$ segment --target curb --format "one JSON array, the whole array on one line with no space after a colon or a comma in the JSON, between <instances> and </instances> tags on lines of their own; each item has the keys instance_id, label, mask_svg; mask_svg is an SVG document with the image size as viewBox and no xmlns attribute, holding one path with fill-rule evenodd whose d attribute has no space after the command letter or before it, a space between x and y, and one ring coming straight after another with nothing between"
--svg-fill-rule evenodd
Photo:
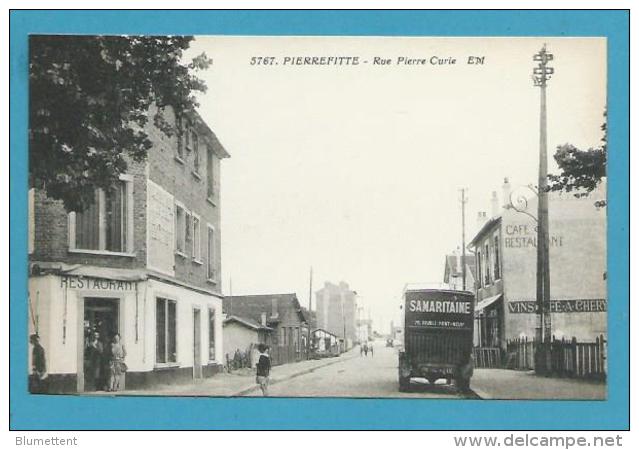
<instances>
[{"instance_id":1,"label":"curb","mask_svg":"<svg viewBox=\"0 0 639 450\"><path fill-rule=\"evenodd\" d=\"M481 399L489 400L494 398L491 395L481 389L471 386L471 390Z\"/></svg>"},{"instance_id":2,"label":"curb","mask_svg":"<svg viewBox=\"0 0 639 450\"><path fill-rule=\"evenodd\" d=\"M304 375L314 372L316 370L336 364L347 361L356 357L358 355L352 355L346 358L330 361L325 364L319 365L311 368L305 369L277 379L272 379L270 385L274 385L279 383L285 381ZM239 397L244 396L249 393L259 390L259 386L255 384L249 387L228 395L231 397Z\"/></svg>"}]
</instances>

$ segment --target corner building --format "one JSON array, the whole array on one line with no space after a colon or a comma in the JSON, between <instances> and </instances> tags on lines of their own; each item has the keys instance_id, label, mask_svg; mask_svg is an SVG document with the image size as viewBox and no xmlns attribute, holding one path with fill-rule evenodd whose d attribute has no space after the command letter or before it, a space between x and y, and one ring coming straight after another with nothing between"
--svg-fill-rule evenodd
<instances>
[{"instance_id":1,"label":"corner building","mask_svg":"<svg viewBox=\"0 0 639 450\"><path fill-rule=\"evenodd\" d=\"M536 283L537 229L536 219L537 201L535 196L527 198L510 193L510 185L504 184L505 198L518 198L518 212L510 204L484 223L470 243L475 253L477 303L475 307L475 346L505 349L509 340L525 337L529 340L535 338L537 322ZM549 229L550 289L552 333L556 338L576 339L580 342L595 342L596 337L607 334L607 309L606 218L607 208L596 208L595 202L606 199L606 186L605 182L589 195L577 199L572 193L549 192Z\"/></svg>"},{"instance_id":2,"label":"corner building","mask_svg":"<svg viewBox=\"0 0 639 450\"><path fill-rule=\"evenodd\" d=\"M104 345L118 332L127 351L125 389L143 388L162 383L193 380L213 375L221 370L223 362L220 236L220 161L229 156L215 135L197 113L186 114L178 119L169 108L164 116L178 125L179 133L170 137L155 128L151 119L145 130L153 144L145 162L128 161L128 170L111 190L96 189L94 203L82 212L66 211L62 203L48 198L42 189L29 190L29 333L38 333L46 354L50 392L83 392L98 389L86 348L91 335L97 331Z\"/></svg>"}]
</instances>

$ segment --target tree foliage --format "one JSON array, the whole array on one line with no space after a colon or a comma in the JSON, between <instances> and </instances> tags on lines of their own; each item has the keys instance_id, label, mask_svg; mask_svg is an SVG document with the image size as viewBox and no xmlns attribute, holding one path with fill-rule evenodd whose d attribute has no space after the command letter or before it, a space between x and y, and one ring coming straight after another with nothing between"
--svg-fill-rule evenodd
<instances>
[{"instance_id":1,"label":"tree foliage","mask_svg":"<svg viewBox=\"0 0 639 450\"><path fill-rule=\"evenodd\" d=\"M144 129L149 119L168 136L176 132L175 126L164 119L165 107L171 106L178 115L197 106L195 92L205 92L207 86L193 73L207 68L211 62L203 53L188 63L183 63L183 52L188 49L193 37L177 36L59 36L31 36L30 41L29 76L30 80L29 129L29 164L30 184L45 189L49 197L62 200L68 210L81 210L93 201L95 187L109 188L127 168L126 156L135 161L143 161L152 145ZM149 118L149 109L152 104L158 105L157 112Z\"/></svg>"},{"instance_id":2,"label":"tree foliage","mask_svg":"<svg viewBox=\"0 0 639 450\"><path fill-rule=\"evenodd\" d=\"M557 175L552 174L548 175L550 183L549 188L552 191L559 191L574 192L575 197L582 197L586 196L595 189L606 175L607 151L607 126L605 122L601 127L603 132L602 145L597 148L590 148L586 150L579 149L571 144L558 145L554 158L558 165L561 172ZM595 203L597 207L605 206L606 201L599 201Z\"/></svg>"}]
</instances>

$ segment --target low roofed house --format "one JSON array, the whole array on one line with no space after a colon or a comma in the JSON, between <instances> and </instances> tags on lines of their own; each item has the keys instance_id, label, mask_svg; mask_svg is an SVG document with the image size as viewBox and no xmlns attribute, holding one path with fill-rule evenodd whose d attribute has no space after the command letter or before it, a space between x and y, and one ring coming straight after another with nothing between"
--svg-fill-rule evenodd
<instances>
[{"instance_id":1,"label":"low roofed house","mask_svg":"<svg viewBox=\"0 0 639 450\"><path fill-rule=\"evenodd\" d=\"M339 355L342 349L343 345L340 348L340 338L334 334L320 328L313 330L311 339L314 358L315 357L335 356Z\"/></svg>"},{"instance_id":2,"label":"low roofed house","mask_svg":"<svg viewBox=\"0 0 639 450\"><path fill-rule=\"evenodd\" d=\"M223 344L224 352L224 358L228 368L239 358L249 360L252 366L253 364L252 357L258 344L262 344L271 345L271 334L274 330L266 325L266 314L263 312L262 322L257 322L251 319L232 315L226 317L223 322L223 330L224 340Z\"/></svg>"},{"instance_id":3,"label":"low roofed house","mask_svg":"<svg viewBox=\"0 0 639 450\"><path fill-rule=\"evenodd\" d=\"M229 316L234 316L249 320L266 326L272 329L271 342L271 356L274 364L281 364L306 359L306 347L308 320L302 309L296 294L292 293L274 294L228 296L224 298L224 312Z\"/></svg>"}]
</instances>

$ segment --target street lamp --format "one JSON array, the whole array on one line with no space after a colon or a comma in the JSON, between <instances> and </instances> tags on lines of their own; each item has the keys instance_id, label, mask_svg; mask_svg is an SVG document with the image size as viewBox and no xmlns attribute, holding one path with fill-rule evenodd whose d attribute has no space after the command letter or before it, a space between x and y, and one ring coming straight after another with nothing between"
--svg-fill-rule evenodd
<instances>
[{"instance_id":1,"label":"street lamp","mask_svg":"<svg viewBox=\"0 0 639 450\"><path fill-rule=\"evenodd\" d=\"M539 343L549 344L552 338L551 327L550 302L550 284L548 214L547 173L547 124L546 91L547 82L554 73L554 69L547 66L548 62L553 60L553 55L547 52L545 43L542 49L532 59L538 63L533 70L533 77L534 85L540 88L540 130L539 153L538 193L537 260L536 285L537 320L536 336ZM544 352L547 356L545 361L549 361L549 352Z\"/></svg>"}]
</instances>

